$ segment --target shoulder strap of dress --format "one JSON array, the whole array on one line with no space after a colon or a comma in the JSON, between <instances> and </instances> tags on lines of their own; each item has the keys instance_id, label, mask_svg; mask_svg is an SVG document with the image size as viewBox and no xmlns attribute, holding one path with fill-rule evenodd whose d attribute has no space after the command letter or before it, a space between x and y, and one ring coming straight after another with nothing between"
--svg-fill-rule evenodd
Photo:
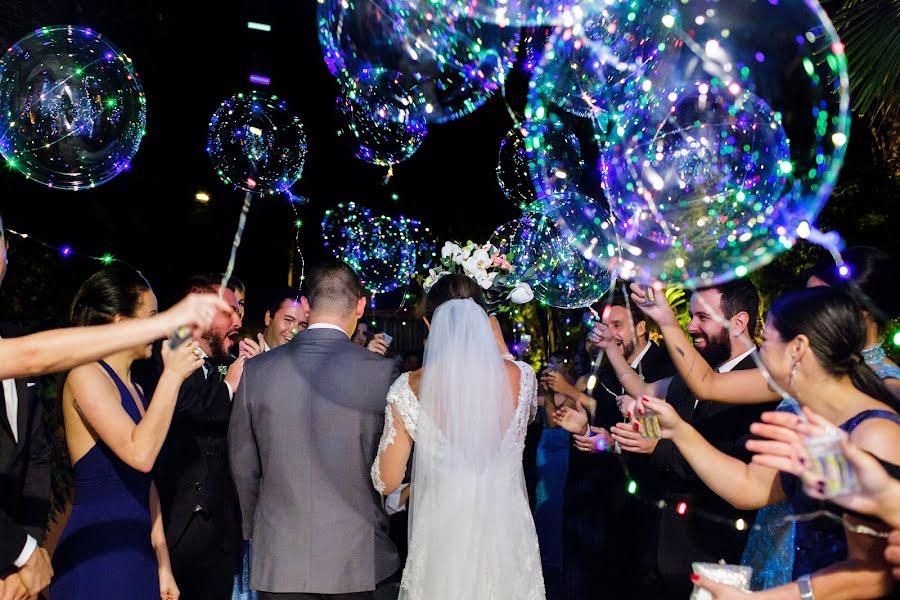
<instances>
[{"instance_id":1,"label":"shoulder strap of dress","mask_svg":"<svg viewBox=\"0 0 900 600\"><path fill-rule=\"evenodd\" d=\"M850 419L841 426L841 429L848 433L852 432L860 423L871 418L879 418L888 420L900 425L900 415L887 410L879 409L874 409L861 412Z\"/></svg>"}]
</instances>

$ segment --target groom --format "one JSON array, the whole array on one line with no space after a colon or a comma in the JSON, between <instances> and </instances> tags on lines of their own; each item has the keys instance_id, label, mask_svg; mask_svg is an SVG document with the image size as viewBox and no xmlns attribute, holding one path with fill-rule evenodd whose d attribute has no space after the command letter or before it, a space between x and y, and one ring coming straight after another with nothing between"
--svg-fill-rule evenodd
<instances>
[{"instance_id":1,"label":"groom","mask_svg":"<svg viewBox=\"0 0 900 600\"><path fill-rule=\"evenodd\" d=\"M233 476L242 509L244 539L252 539L251 587L260 592L260 600L340 599L345 600L374 600L376 589L399 569L399 558L388 534L388 521L369 475L383 426L387 392L393 378L393 362L351 342L350 337L367 304L363 289L353 269L333 259L311 269L302 303L309 316L309 328L297 335L293 341L249 360L235 398L229 430L229 449Z\"/></svg>"}]
</instances>

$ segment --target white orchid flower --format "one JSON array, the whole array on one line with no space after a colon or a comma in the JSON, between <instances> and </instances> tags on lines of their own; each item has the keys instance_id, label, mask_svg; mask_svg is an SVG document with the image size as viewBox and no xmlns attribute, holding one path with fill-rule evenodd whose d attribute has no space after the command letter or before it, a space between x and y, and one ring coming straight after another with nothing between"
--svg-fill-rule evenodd
<instances>
[{"instance_id":1,"label":"white orchid flower","mask_svg":"<svg viewBox=\"0 0 900 600\"><path fill-rule=\"evenodd\" d=\"M472 256L477 262L479 268L485 269L491 265L491 256L487 250L483 248L478 248L480 249L475 250Z\"/></svg>"},{"instance_id":2,"label":"white orchid flower","mask_svg":"<svg viewBox=\"0 0 900 600\"><path fill-rule=\"evenodd\" d=\"M450 257L454 257L462 252L461 248L456 244L447 240L444 245L441 251L441 257L444 259Z\"/></svg>"}]
</instances>

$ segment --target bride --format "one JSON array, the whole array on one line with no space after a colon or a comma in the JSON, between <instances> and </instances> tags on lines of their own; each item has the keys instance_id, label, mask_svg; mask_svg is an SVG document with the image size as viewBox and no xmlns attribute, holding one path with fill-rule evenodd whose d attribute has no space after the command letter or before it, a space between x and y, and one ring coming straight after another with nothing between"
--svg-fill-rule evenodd
<instances>
[{"instance_id":1,"label":"bride","mask_svg":"<svg viewBox=\"0 0 900 600\"><path fill-rule=\"evenodd\" d=\"M460 274L449 274L436 281L426 297L426 324L430 328L422 370L402 375L389 390L384 431L372 471L373 484L385 496L400 488L412 453L409 553L402 580L399 600L543 600L545 596L535 527L528 504L521 461L526 428L536 410L536 378L529 365L504 359L483 304L481 289L474 281Z\"/></svg>"}]
</instances>

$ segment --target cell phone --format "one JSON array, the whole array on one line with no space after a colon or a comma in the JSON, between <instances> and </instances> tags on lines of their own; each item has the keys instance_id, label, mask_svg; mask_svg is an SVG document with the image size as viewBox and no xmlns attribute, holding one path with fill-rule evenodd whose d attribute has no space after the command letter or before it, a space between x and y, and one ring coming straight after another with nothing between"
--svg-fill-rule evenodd
<instances>
[{"instance_id":1,"label":"cell phone","mask_svg":"<svg viewBox=\"0 0 900 600\"><path fill-rule=\"evenodd\" d=\"M393 337L386 333L382 332L381 334L385 342L389 347L392 342L393 340Z\"/></svg>"}]
</instances>

